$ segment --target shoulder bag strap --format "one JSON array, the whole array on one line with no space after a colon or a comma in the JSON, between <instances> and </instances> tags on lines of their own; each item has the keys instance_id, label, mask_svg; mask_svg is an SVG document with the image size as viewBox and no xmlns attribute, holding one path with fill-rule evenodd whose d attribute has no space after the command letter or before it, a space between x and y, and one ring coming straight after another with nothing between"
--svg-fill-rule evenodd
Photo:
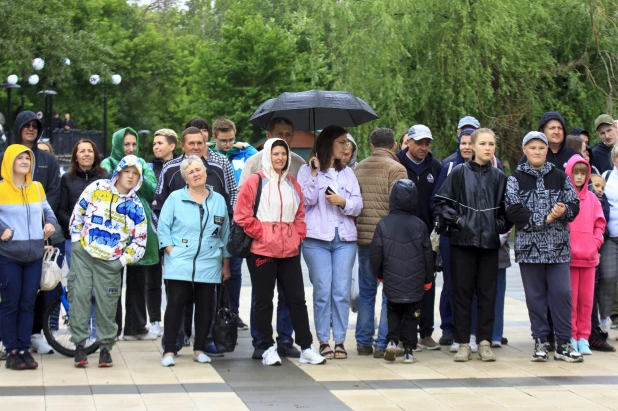
<instances>
[{"instance_id":1,"label":"shoulder bag strap","mask_svg":"<svg viewBox=\"0 0 618 411\"><path fill-rule=\"evenodd\" d=\"M256 217L258 212L259 204L261 199L262 187L262 178L260 174L259 173L255 173L258 177L258 181L256 193L256 199L254 207L254 217Z\"/></svg>"}]
</instances>

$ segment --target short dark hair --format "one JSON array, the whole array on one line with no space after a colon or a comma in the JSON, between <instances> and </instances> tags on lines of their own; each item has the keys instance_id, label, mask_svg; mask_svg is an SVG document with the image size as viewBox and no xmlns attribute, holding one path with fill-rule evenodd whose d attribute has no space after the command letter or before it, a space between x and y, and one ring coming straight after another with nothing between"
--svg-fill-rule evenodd
<instances>
[{"instance_id":1,"label":"short dark hair","mask_svg":"<svg viewBox=\"0 0 618 411\"><path fill-rule=\"evenodd\" d=\"M205 141L205 137L200 129L196 127L191 126L189 127L188 127L182 132L181 137L181 143L185 144L184 143L186 134L187 135L192 134L200 134L203 138Z\"/></svg>"},{"instance_id":2,"label":"short dark hair","mask_svg":"<svg viewBox=\"0 0 618 411\"><path fill-rule=\"evenodd\" d=\"M401 146L403 145L404 139L408 134L408 133L406 130L400 137L399 141L399 145Z\"/></svg>"},{"instance_id":3,"label":"short dark hair","mask_svg":"<svg viewBox=\"0 0 618 411\"><path fill-rule=\"evenodd\" d=\"M565 146L570 147L574 149L578 152L580 152L582 145L584 142L583 137L582 139L580 135L568 135L565 142Z\"/></svg>"},{"instance_id":4,"label":"short dark hair","mask_svg":"<svg viewBox=\"0 0 618 411\"><path fill-rule=\"evenodd\" d=\"M370 143L376 148L383 148L392 149L395 143L394 131L388 128L377 128L371 133L370 138ZM400 141L403 142L403 135ZM404 135L408 133L406 132Z\"/></svg>"},{"instance_id":5,"label":"short dark hair","mask_svg":"<svg viewBox=\"0 0 618 411\"><path fill-rule=\"evenodd\" d=\"M271 147L271 152L275 147L279 147L280 146L285 148L287 154L287 158L286 163L283 169L283 170L287 170L290 164L290 152L289 148L287 144L284 140L280 139L276 139L278 140L275 140Z\"/></svg>"},{"instance_id":6,"label":"short dark hair","mask_svg":"<svg viewBox=\"0 0 618 411\"><path fill-rule=\"evenodd\" d=\"M210 125L205 119L198 117L197 117L188 121L185 126L185 130L191 127L195 127L199 129L200 130L207 130L210 135L211 130Z\"/></svg>"},{"instance_id":7,"label":"short dark hair","mask_svg":"<svg viewBox=\"0 0 618 411\"><path fill-rule=\"evenodd\" d=\"M333 144L336 139L343 135L347 135L347 130L341 127L331 125L324 128L317 138L315 144L313 152L315 157L317 157L320 164L320 170L325 173L327 172L330 167L331 160L333 155ZM337 171L341 171L344 167L340 159L334 161L334 167Z\"/></svg>"},{"instance_id":8,"label":"short dark hair","mask_svg":"<svg viewBox=\"0 0 618 411\"><path fill-rule=\"evenodd\" d=\"M270 120L267 127L267 131L271 133L274 131L275 126L279 124L283 124L291 126L294 131L294 125L292 121L284 117L275 117Z\"/></svg>"}]
</instances>

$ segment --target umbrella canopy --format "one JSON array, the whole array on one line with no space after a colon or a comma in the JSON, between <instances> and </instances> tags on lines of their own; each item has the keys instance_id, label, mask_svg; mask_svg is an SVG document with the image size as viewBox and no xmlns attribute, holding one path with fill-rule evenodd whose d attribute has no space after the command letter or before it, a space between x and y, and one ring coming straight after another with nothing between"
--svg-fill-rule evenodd
<instances>
[{"instance_id":1,"label":"umbrella canopy","mask_svg":"<svg viewBox=\"0 0 618 411\"><path fill-rule=\"evenodd\" d=\"M284 117L293 122L295 130L319 130L331 125L335 125L343 127L354 127L379 118L375 112L366 102L349 92L339 91L310 90L303 92L285 92L275 99L270 99L266 101L257 109L249 120L252 123L266 129L271 119L278 117Z\"/></svg>"}]
</instances>

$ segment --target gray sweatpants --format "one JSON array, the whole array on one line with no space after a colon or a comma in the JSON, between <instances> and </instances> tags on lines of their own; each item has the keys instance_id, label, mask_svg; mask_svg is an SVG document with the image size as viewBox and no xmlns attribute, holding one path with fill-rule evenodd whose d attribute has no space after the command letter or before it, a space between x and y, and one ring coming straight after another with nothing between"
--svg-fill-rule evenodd
<instances>
[{"instance_id":1,"label":"gray sweatpants","mask_svg":"<svg viewBox=\"0 0 618 411\"><path fill-rule=\"evenodd\" d=\"M606 240L600 250L601 258L600 262L599 293L599 316L603 319L611 315L616 295L618 276L618 244L614 243L615 237L614 240L610 239Z\"/></svg>"},{"instance_id":2,"label":"gray sweatpants","mask_svg":"<svg viewBox=\"0 0 618 411\"><path fill-rule=\"evenodd\" d=\"M546 341L550 331L547 316L547 308L550 308L555 333L558 344L564 344L570 341L572 326L572 310L570 268L570 263L548 264L519 263L531 325L532 338Z\"/></svg>"},{"instance_id":3,"label":"gray sweatpants","mask_svg":"<svg viewBox=\"0 0 618 411\"><path fill-rule=\"evenodd\" d=\"M118 300L120 296L122 282L121 278L122 264L119 260L107 261L94 258L83 248L79 242L74 242L72 246L72 263L67 278L67 289L71 319L71 341L75 344L84 344L90 333L88 326L90 318L92 295L93 290L95 297L95 314L97 330L97 340L101 347L110 350L115 343L117 332L117 326L115 320Z\"/></svg>"}]
</instances>

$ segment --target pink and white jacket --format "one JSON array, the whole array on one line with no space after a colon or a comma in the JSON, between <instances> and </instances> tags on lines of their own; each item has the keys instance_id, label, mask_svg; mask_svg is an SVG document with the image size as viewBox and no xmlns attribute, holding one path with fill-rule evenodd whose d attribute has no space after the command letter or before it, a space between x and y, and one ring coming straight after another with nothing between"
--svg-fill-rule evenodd
<instances>
[{"instance_id":1,"label":"pink and white jacket","mask_svg":"<svg viewBox=\"0 0 618 411\"><path fill-rule=\"evenodd\" d=\"M573 267L595 267L599 264L598 252L603 242L603 235L606 225L606 221L604 217L602 207L596 195L587 188L590 180L591 168L588 162L578 155L574 155L569 159L565 170L574 186L573 173L574 166L578 163L586 164L588 171L588 177L581 191L576 186L576 190L580 201L579 212L576 218L569 224L571 247L571 261L570 265Z\"/></svg>"}]
</instances>

